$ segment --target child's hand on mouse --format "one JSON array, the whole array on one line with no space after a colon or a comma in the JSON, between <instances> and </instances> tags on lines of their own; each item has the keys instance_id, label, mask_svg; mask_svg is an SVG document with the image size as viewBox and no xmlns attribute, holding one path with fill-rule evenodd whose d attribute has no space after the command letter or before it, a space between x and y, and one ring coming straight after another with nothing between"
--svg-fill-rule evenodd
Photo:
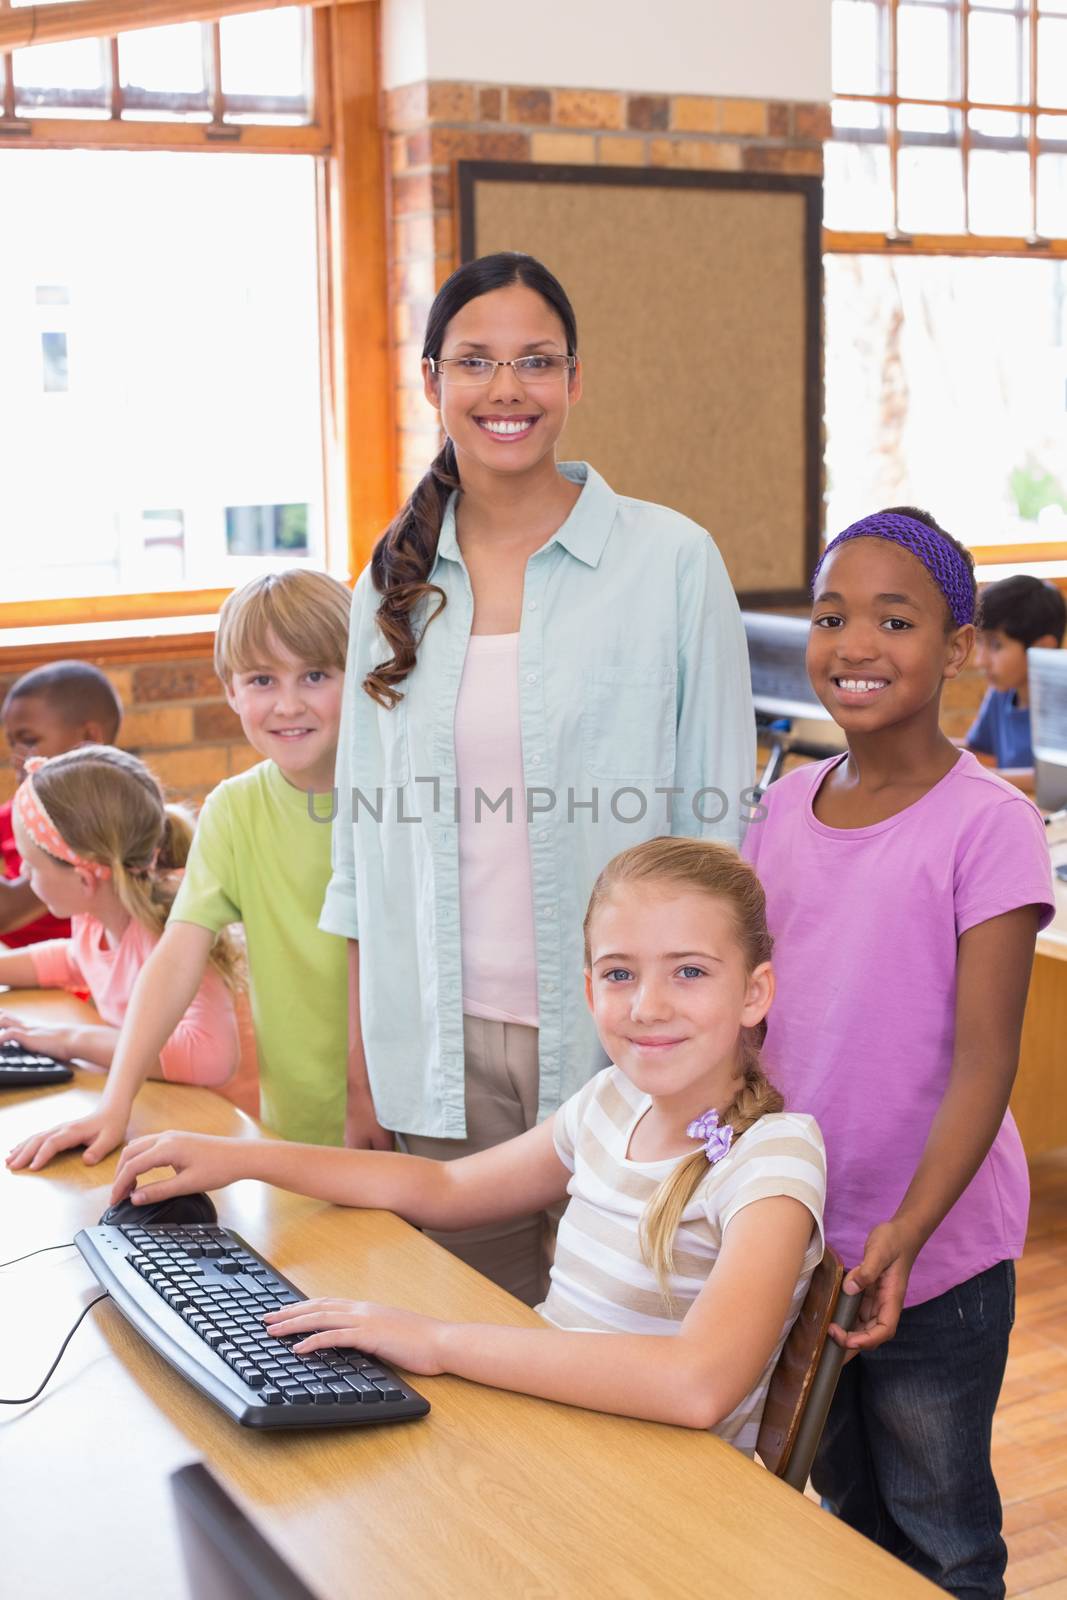
<instances>
[{"instance_id":1,"label":"child's hand on mouse","mask_svg":"<svg viewBox=\"0 0 1067 1600\"><path fill-rule=\"evenodd\" d=\"M352 1347L419 1375L439 1375L447 1370L441 1355L442 1338L450 1324L420 1314L366 1302L321 1298L290 1305L266 1314L264 1321L268 1332L279 1338L294 1335L307 1335L292 1347L298 1355L307 1355L319 1349Z\"/></svg>"},{"instance_id":2,"label":"child's hand on mouse","mask_svg":"<svg viewBox=\"0 0 1067 1600\"><path fill-rule=\"evenodd\" d=\"M853 1330L845 1334L835 1323L830 1326L830 1337L851 1353L873 1349L892 1338L896 1331L906 1292L910 1273L921 1244L901 1221L891 1220L875 1227L868 1236L862 1262L845 1274L843 1288L846 1293L864 1292Z\"/></svg>"},{"instance_id":3,"label":"child's hand on mouse","mask_svg":"<svg viewBox=\"0 0 1067 1600\"><path fill-rule=\"evenodd\" d=\"M81 1145L86 1146L83 1160L90 1165L98 1163L120 1144L125 1136L127 1117L124 1112L117 1113L103 1108L88 1116L57 1125L30 1136L14 1147L7 1156L7 1166L12 1170L40 1170L57 1154Z\"/></svg>"},{"instance_id":4,"label":"child's hand on mouse","mask_svg":"<svg viewBox=\"0 0 1067 1600\"><path fill-rule=\"evenodd\" d=\"M176 1195L219 1189L240 1178L239 1148L243 1142L222 1137L189 1133L168 1132L144 1136L129 1143L122 1154L111 1193L111 1205L133 1194L135 1204L148 1204L164 1200ZM137 1187L137 1178L143 1174L164 1167L173 1167L174 1178L159 1180Z\"/></svg>"}]
</instances>

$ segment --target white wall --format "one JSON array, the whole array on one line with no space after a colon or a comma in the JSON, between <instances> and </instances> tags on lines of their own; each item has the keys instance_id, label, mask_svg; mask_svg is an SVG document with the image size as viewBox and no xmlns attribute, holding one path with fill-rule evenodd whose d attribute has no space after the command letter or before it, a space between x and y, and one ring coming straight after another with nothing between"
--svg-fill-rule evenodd
<instances>
[{"instance_id":1,"label":"white wall","mask_svg":"<svg viewBox=\"0 0 1067 1600\"><path fill-rule=\"evenodd\" d=\"M616 89L643 92L825 101L830 97L830 0L655 0L537 0L529 7L501 0L383 0L384 87L388 88L425 79Z\"/></svg>"}]
</instances>

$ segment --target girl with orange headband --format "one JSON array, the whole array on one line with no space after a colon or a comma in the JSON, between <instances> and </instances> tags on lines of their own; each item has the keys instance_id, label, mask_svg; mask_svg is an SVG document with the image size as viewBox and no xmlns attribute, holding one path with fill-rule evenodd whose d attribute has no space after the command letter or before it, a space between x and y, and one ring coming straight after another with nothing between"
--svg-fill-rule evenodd
<instances>
[{"instance_id":1,"label":"girl with orange headband","mask_svg":"<svg viewBox=\"0 0 1067 1600\"><path fill-rule=\"evenodd\" d=\"M85 745L49 760L31 759L14 801L13 828L34 892L54 915L71 919L72 936L0 954L0 982L16 987L88 989L101 1020L98 1024L54 1027L31 1025L0 1009L0 1043L12 1040L60 1059L78 1058L108 1068L136 979L162 933L192 837L193 822L181 808L166 805L158 781L138 758L109 746ZM224 934L217 939L210 968L194 1001L160 1055L157 1077L218 1088L232 1077L239 1059L239 1036L233 992L238 986L239 954Z\"/></svg>"}]
</instances>

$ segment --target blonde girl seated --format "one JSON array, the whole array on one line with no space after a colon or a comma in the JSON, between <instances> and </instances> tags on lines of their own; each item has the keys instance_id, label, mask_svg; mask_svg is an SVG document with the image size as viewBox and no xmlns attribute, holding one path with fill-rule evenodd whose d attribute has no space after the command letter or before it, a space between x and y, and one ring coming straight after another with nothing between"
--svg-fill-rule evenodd
<instances>
[{"instance_id":1,"label":"blonde girl seated","mask_svg":"<svg viewBox=\"0 0 1067 1600\"><path fill-rule=\"evenodd\" d=\"M253 1177L335 1203L394 1210L418 1225L449 1230L529 1215L571 1196L560 1227L542 1329L452 1323L363 1302L319 1298L268 1315L270 1333L299 1337L298 1352L352 1345L421 1375L449 1372L490 1385L603 1411L711 1430L751 1454L771 1372L823 1248L824 1157L820 1131L809 1116L788 1114L759 1067L757 1044L774 989L763 892L755 873L724 844L676 837L648 841L615 857L599 875L585 920L586 993L601 1041L612 1062L544 1123L504 1144L448 1163L394 1153L321 1148L170 1133L135 1140L126 1148L115 1180L114 1199L130 1194L140 1174L169 1165L177 1175L136 1189L135 1200L145 1202Z\"/></svg>"},{"instance_id":2,"label":"blonde girl seated","mask_svg":"<svg viewBox=\"0 0 1067 1600\"><path fill-rule=\"evenodd\" d=\"M158 781L138 758L109 746L85 745L47 760L32 758L25 763L26 776L14 799L14 832L34 892L54 916L71 919L71 936L0 954L0 982L16 987L87 989L101 1019L97 1025L36 1026L0 1010L0 1042L14 1040L60 1059L78 1058L103 1067L110 1065L134 983L162 933L192 839L193 821L180 807L166 805ZM238 1062L239 1042L233 995L238 961L234 947L220 939L199 992L161 1052L155 1077L216 1087L230 1079Z\"/></svg>"}]
</instances>

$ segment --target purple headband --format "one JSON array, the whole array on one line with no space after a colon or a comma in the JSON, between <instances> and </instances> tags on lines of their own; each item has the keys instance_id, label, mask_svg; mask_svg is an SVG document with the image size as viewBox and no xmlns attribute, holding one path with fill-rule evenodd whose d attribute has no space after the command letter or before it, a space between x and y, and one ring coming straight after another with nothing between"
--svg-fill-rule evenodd
<instances>
[{"instance_id":1,"label":"purple headband","mask_svg":"<svg viewBox=\"0 0 1067 1600\"><path fill-rule=\"evenodd\" d=\"M918 558L936 582L944 596L955 624L961 626L974 622L975 592L973 573L955 545L925 524L907 516L889 512L874 514L851 525L830 542L823 553L812 576L813 595L820 570L828 557L845 541L866 537L882 538L897 543Z\"/></svg>"}]
</instances>

